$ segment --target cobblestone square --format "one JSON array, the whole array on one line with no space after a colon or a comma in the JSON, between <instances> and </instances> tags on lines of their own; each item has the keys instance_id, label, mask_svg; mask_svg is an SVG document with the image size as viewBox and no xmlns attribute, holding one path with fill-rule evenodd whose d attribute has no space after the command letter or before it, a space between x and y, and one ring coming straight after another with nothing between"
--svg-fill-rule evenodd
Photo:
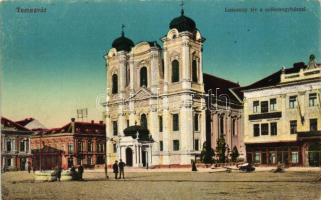
<instances>
[{"instance_id":1,"label":"cobblestone square","mask_svg":"<svg viewBox=\"0 0 321 200\"><path fill-rule=\"evenodd\" d=\"M220 172L128 172L125 180L114 180L113 174L109 174L110 179L105 181L103 172L85 172L84 177L86 181L54 182L33 182L33 173L21 172L8 172L2 175L2 196L4 200L11 199L37 199L41 200L48 199L113 199L196 199L271 199L293 200L298 199L312 200L321 198L321 182L314 181L320 173L316 171L276 173L268 172L241 173L232 171L232 173Z\"/></svg>"}]
</instances>

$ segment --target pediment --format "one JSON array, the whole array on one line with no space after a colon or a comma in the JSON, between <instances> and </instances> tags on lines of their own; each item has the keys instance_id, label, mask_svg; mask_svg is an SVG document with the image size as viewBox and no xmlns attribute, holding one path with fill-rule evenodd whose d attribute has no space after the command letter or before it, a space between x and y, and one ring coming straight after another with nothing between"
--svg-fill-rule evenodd
<instances>
[{"instance_id":1,"label":"pediment","mask_svg":"<svg viewBox=\"0 0 321 200\"><path fill-rule=\"evenodd\" d=\"M130 96L130 100L142 100L150 98L152 95L151 91L149 91L149 90L145 88L141 88L140 90L135 93L131 98Z\"/></svg>"}]
</instances>

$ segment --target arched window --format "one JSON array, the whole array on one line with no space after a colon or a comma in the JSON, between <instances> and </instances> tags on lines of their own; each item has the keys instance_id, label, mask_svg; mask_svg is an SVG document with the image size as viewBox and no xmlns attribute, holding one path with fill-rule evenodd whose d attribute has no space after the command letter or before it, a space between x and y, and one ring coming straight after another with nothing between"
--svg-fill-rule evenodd
<instances>
[{"instance_id":1,"label":"arched window","mask_svg":"<svg viewBox=\"0 0 321 200\"><path fill-rule=\"evenodd\" d=\"M127 64L126 66L126 86L128 86L130 81L130 68Z\"/></svg>"},{"instance_id":2,"label":"arched window","mask_svg":"<svg viewBox=\"0 0 321 200\"><path fill-rule=\"evenodd\" d=\"M145 114L142 114L141 117L141 125L142 127L147 129L147 118Z\"/></svg>"},{"instance_id":3,"label":"arched window","mask_svg":"<svg viewBox=\"0 0 321 200\"><path fill-rule=\"evenodd\" d=\"M140 71L140 86L143 87L143 86L147 87L147 69L146 67L142 67Z\"/></svg>"},{"instance_id":4,"label":"arched window","mask_svg":"<svg viewBox=\"0 0 321 200\"><path fill-rule=\"evenodd\" d=\"M114 74L112 77L112 93L114 94L118 93L118 78L117 74Z\"/></svg>"},{"instance_id":5,"label":"arched window","mask_svg":"<svg viewBox=\"0 0 321 200\"><path fill-rule=\"evenodd\" d=\"M194 59L192 62L192 80L193 82L197 82L198 81L197 72L197 61Z\"/></svg>"},{"instance_id":6,"label":"arched window","mask_svg":"<svg viewBox=\"0 0 321 200\"><path fill-rule=\"evenodd\" d=\"M172 82L179 82L179 62L177 60L173 60L172 63Z\"/></svg>"}]
</instances>

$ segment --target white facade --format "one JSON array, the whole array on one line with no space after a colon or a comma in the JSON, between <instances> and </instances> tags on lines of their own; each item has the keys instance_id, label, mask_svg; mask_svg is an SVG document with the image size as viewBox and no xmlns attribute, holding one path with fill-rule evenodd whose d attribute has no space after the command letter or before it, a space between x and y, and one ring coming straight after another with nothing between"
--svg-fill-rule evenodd
<instances>
[{"instance_id":1,"label":"white facade","mask_svg":"<svg viewBox=\"0 0 321 200\"><path fill-rule=\"evenodd\" d=\"M151 166L180 164L181 165L189 165L195 154L201 152L193 150L197 141L199 146L206 140L205 111L205 104L203 99L196 100L191 98L193 94L203 94L204 90L202 64L202 51L203 39L199 31L192 33L188 31L179 32L176 28L172 28L163 39L163 48L154 43L146 42L141 42L132 47L130 51L119 51L115 48L110 49L105 57L107 65L107 95L106 112L107 156L108 164L112 164L117 159L122 159L126 162L126 150L128 147L132 149L133 166L142 166L142 159L136 159L136 156L145 153L144 158L148 157L148 165ZM147 144L143 144L132 138L124 135L123 130L129 126L141 125L142 115L145 115L147 120L147 127L154 141L153 143ZM176 82L173 77L173 62L178 62L179 69L178 78ZM143 68L147 69L147 84L141 85L141 78ZM117 92L113 91L113 75L118 85ZM199 117L197 130L195 130L195 115ZM197 76L194 81L192 76ZM117 125L117 134L115 131Z\"/></svg>"}]
</instances>

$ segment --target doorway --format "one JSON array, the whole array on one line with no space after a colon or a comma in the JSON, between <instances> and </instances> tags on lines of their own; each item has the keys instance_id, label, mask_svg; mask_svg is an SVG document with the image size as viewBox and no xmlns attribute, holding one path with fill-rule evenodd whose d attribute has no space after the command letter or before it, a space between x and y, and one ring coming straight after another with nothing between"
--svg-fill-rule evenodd
<instances>
[{"instance_id":1,"label":"doorway","mask_svg":"<svg viewBox=\"0 0 321 200\"><path fill-rule=\"evenodd\" d=\"M129 147L127 147L126 150L126 165L129 166L133 166L133 152L131 148Z\"/></svg>"}]
</instances>

